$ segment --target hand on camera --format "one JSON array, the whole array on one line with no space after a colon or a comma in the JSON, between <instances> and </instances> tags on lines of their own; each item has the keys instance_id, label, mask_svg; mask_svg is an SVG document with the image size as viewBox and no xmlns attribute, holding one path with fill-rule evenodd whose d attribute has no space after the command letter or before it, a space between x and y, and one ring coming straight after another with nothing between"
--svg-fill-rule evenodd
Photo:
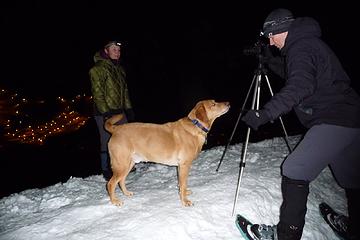
<instances>
[{"instance_id":1,"label":"hand on camera","mask_svg":"<svg viewBox=\"0 0 360 240\"><path fill-rule=\"evenodd\" d=\"M245 116L240 119L245 122L248 126L255 130L258 130L258 127L270 121L270 117L266 111L264 110L249 110L245 115Z\"/></svg>"}]
</instances>

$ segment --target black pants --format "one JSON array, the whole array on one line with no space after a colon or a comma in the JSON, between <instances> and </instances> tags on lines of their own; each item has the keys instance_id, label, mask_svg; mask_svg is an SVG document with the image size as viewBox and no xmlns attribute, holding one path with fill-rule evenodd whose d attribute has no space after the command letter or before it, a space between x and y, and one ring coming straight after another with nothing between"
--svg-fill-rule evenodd
<instances>
[{"instance_id":1,"label":"black pants","mask_svg":"<svg viewBox=\"0 0 360 240\"><path fill-rule=\"evenodd\" d=\"M304 138L293 152L287 157L282 166L282 176L283 174L282 187L283 201L280 212L280 221L278 225L278 232L280 231L279 239L300 239L305 222L306 206L309 187L309 183L312 181L329 165L339 185L346 189L351 189L360 190L360 129L350 128L325 124L315 126L308 130ZM358 209L349 205L349 216L357 216ZM284 233L288 233L288 237L280 237ZM291 238L291 231L293 234Z\"/></svg>"},{"instance_id":2,"label":"black pants","mask_svg":"<svg viewBox=\"0 0 360 240\"><path fill-rule=\"evenodd\" d=\"M360 128L349 128L338 126L325 124L321 124L310 128L303 139L292 153L287 157L282 166L282 175L292 179L301 180L311 182L329 165L339 185L344 188L360 188Z\"/></svg>"},{"instance_id":3,"label":"black pants","mask_svg":"<svg viewBox=\"0 0 360 240\"><path fill-rule=\"evenodd\" d=\"M108 150L107 144L111 136L111 134L106 131L104 127L104 120L103 116L99 115L95 116L94 117L98 128L100 139L100 150L101 168L103 172L111 171L110 170L110 166ZM118 125L122 124L127 123L127 119L125 115L118 123L115 123Z\"/></svg>"},{"instance_id":4,"label":"black pants","mask_svg":"<svg viewBox=\"0 0 360 240\"><path fill-rule=\"evenodd\" d=\"M346 189L346 194L348 202L349 223L348 229L349 235L353 237L350 239L360 239L360 235L359 231L360 225L360 204L359 206L360 200L360 189Z\"/></svg>"}]
</instances>

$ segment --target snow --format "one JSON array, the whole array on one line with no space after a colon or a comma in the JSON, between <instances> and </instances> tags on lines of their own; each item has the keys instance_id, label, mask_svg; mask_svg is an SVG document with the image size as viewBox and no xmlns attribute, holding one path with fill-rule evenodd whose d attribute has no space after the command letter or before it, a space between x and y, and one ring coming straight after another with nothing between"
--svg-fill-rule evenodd
<instances>
[{"instance_id":1,"label":"snow","mask_svg":"<svg viewBox=\"0 0 360 240\"><path fill-rule=\"evenodd\" d=\"M191 207L182 207L178 194L176 167L150 163L137 163L137 170L129 175L127 181L128 190L135 192L133 197L125 197L118 187L116 193L125 202L121 208L111 204L105 188L106 183L99 174L85 178L71 178L66 182L40 189L29 189L0 199L0 239L49 240L65 239L72 240L106 239L137 240L168 240L177 239L182 240L243 239L234 223L236 213L241 213L254 223L277 224L280 206L282 199L280 189L280 166L288 153L285 141L280 137L249 144L247 151L246 166L243 170L235 212L232 216L239 173L239 166L242 150L242 142L229 146L219 171L216 170L225 147L218 146L202 151L191 168L188 184L193 193L189 198L195 205ZM322 219L318 210L319 203L324 201L341 213L346 214L346 200L344 190L338 186L327 167L311 185L303 239L314 240L337 239L332 230ZM293 146L300 140L300 136L292 136L288 139Z\"/></svg>"}]
</instances>

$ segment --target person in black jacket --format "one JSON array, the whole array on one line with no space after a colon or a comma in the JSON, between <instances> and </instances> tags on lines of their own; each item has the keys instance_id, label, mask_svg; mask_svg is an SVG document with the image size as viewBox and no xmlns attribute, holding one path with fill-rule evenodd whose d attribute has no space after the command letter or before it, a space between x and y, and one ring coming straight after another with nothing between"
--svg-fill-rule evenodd
<instances>
[{"instance_id":1,"label":"person in black jacket","mask_svg":"<svg viewBox=\"0 0 360 240\"><path fill-rule=\"evenodd\" d=\"M289 9L275 9L267 17L263 25L263 34L269 38L270 45L276 46L284 59L285 71L273 71L277 72L285 72L285 84L280 91L276 94L259 110L249 110L242 119L247 125L256 130L262 125L279 117L294 109L299 120L308 129L302 140L295 149L282 164L282 176L281 189L283 198L278 225L270 227L260 224L253 225L253 233L258 235L267 234L271 231L281 240L286 239L300 239L302 235L305 219L307 199L309 192L309 184L329 165L336 180L345 190L347 198L349 219L345 221L340 221L347 218L332 219L331 224L347 239L360 239L359 231L355 231L359 223L360 183L360 98L357 92L350 86L351 81L334 52L329 47L321 38L321 30L317 21L309 17L301 17L295 18ZM341 225L346 227L341 229Z\"/></svg>"}]
</instances>

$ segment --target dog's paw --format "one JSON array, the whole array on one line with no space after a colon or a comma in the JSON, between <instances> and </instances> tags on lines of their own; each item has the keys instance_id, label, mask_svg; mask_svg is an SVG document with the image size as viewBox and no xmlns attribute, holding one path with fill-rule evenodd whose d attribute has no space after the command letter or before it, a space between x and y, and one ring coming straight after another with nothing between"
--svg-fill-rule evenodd
<instances>
[{"instance_id":1,"label":"dog's paw","mask_svg":"<svg viewBox=\"0 0 360 240\"><path fill-rule=\"evenodd\" d=\"M182 202L183 206L188 207L193 206L193 204L190 200L186 199L183 201Z\"/></svg>"},{"instance_id":2,"label":"dog's paw","mask_svg":"<svg viewBox=\"0 0 360 240\"><path fill-rule=\"evenodd\" d=\"M134 194L134 193L129 191L125 191L124 194L125 195L129 197L133 196Z\"/></svg>"},{"instance_id":3,"label":"dog's paw","mask_svg":"<svg viewBox=\"0 0 360 240\"><path fill-rule=\"evenodd\" d=\"M118 199L113 199L115 200L111 200L111 203L114 205L119 207L123 205L123 201L122 201Z\"/></svg>"}]
</instances>

